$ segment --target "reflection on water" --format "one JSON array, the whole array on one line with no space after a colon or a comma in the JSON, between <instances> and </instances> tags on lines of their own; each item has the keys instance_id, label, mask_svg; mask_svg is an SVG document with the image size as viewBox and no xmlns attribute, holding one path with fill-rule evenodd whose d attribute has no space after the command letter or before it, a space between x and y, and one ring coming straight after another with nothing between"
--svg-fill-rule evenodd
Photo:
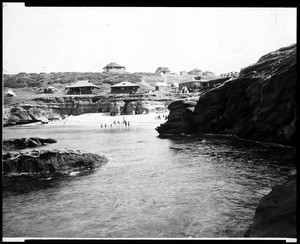
<instances>
[{"instance_id":1,"label":"reflection on water","mask_svg":"<svg viewBox=\"0 0 300 244\"><path fill-rule=\"evenodd\" d=\"M256 206L261 197L270 191L272 185L284 182L288 173L293 167L293 160L290 156L291 149L285 148L264 147L262 145L225 138L176 137L171 139L160 139L152 126L105 128L95 126L38 126L25 128L5 128L4 138L27 137L36 136L44 138L50 137L56 139L58 143L49 145L43 148L66 148L83 150L107 156L109 163L89 174L70 177L47 182L45 187L22 193L6 194L3 200L3 237L60 237L89 238L150 237L155 238L170 237L242 237L252 220Z\"/></svg>"}]
</instances>

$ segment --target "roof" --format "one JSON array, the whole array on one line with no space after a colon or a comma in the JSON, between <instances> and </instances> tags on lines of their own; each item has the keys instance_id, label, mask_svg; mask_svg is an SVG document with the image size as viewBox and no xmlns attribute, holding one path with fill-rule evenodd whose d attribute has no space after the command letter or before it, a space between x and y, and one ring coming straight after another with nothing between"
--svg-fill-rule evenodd
<instances>
[{"instance_id":1,"label":"roof","mask_svg":"<svg viewBox=\"0 0 300 244\"><path fill-rule=\"evenodd\" d=\"M81 80L77 81L77 82L70 85L66 86L66 88L70 88L85 87L92 87L100 89L100 87L95 85L88 80Z\"/></svg>"},{"instance_id":2,"label":"roof","mask_svg":"<svg viewBox=\"0 0 300 244\"><path fill-rule=\"evenodd\" d=\"M156 69L159 69L163 71L170 71L168 67L159 67Z\"/></svg>"},{"instance_id":3,"label":"roof","mask_svg":"<svg viewBox=\"0 0 300 244\"><path fill-rule=\"evenodd\" d=\"M121 82L111 86L112 87L139 87L139 86L130 82L124 81L125 82Z\"/></svg>"},{"instance_id":4,"label":"roof","mask_svg":"<svg viewBox=\"0 0 300 244\"><path fill-rule=\"evenodd\" d=\"M126 68L124 66L120 65L115 62L112 62L108 64L103 68L112 67L119 67Z\"/></svg>"},{"instance_id":5,"label":"roof","mask_svg":"<svg viewBox=\"0 0 300 244\"><path fill-rule=\"evenodd\" d=\"M202 72L202 70L200 70L196 68L192 70L187 73L198 71L196 72Z\"/></svg>"}]
</instances>

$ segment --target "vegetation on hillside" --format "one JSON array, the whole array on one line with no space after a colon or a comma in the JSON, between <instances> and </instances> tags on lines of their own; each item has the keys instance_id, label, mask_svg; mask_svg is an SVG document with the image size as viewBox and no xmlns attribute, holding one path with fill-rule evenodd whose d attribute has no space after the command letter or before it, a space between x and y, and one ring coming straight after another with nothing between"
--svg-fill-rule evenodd
<instances>
[{"instance_id":1,"label":"vegetation on hillside","mask_svg":"<svg viewBox=\"0 0 300 244\"><path fill-rule=\"evenodd\" d=\"M77 80L89 80L96 85L101 85L99 84L106 83L112 85L124 81L135 83L141 82L143 76L136 74L132 74L128 73L124 74L116 74L89 72L82 73L76 72L59 72L55 73L53 72L48 74L44 73L26 73L22 72L14 75L5 74L3 78L4 87L14 88L35 87L41 87L46 85L57 84L68 84L76 81Z\"/></svg>"}]
</instances>

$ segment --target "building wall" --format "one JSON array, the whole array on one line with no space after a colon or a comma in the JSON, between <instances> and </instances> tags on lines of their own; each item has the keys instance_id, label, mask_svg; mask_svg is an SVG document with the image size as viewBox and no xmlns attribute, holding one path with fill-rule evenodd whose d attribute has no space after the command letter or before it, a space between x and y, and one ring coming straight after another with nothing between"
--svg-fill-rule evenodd
<instances>
[{"instance_id":1,"label":"building wall","mask_svg":"<svg viewBox=\"0 0 300 244\"><path fill-rule=\"evenodd\" d=\"M105 67L104 72L113 73L125 73L126 72L125 68L106 68Z\"/></svg>"},{"instance_id":2,"label":"building wall","mask_svg":"<svg viewBox=\"0 0 300 244\"><path fill-rule=\"evenodd\" d=\"M111 90L111 94L130 94L132 92L136 92L138 89L138 87L112 87Z\"/></svg>"},{"instance_id":3,"label":"building wall","mask_svg":"<svg viewBox=\"0 0 300 244\"><path fill-rule=\"evenodd\" d=\"M78 88L69 88L67 92L67 94L92 94L92 88L90 87L80 87Z\"/></svg>"}]
</instances>

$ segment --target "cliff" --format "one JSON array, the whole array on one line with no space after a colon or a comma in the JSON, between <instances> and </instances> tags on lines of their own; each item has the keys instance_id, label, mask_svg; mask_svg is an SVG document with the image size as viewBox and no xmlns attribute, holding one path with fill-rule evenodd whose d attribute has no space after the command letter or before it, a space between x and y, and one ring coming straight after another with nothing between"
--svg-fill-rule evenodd
<instances>
[{"instance_id":1,"label":"cliff","mask_svg":"<svg viewBox=\"0 0 300 244\"><path fill-rule=\"evenodd\" d=\"M263 237L292 238L296 238L296 228L297 224L296 219L297 214L296 207L296 176L294 175L283 185L275 186L269 194L265 196L261 199L257 208L255 212L253 223L245 234L245 237Z\"/></svg>"},{"instance_id":2,"label":"cliff","mask_svg":"<svg viewBox=\"0 0 300 244\"><path fill-rule=\"evenodd\" d=\"M296 45L294 44L263 56L259 59L257 63L243 69L237 79L232 79L200 96L192 114L187 111L192 109L187 106L177 117L177 126L171 117L165 124L157 128L160 135L164 135L174 133L223 133L234 134L242 138L270 142L280 143L290 145L296 145L296 112L297 108L296 101ZM178 107L179 101L169 105L170 115L179 113Z\"/></svg>"},{"instance_id":3,"label":"cliff","mask_svg":"<svg viewBox=\"0 0 300 244\"><path fill-rule=\"evenodd\" d=\"M64 97L50 97L36 98L22 102L17 104L11 105L5 107L3 113L3 125L5 126L17 124L22 124L36 122L40 121L57 120L63 119L65 116L74 115L79 115L85 113L94 113L98 112L101 107L101 97L89 96L66 96Z\"/></svg>"},{"instance_id":4,"label":"cliff","mask_svg":"<svg viewBox=\"0 0 300 244\"><path fill-rule=\"evenodd\" d=\"M37 122L42 122L46 123L52 120L60 120L70 115L78 115L86 113L93 113L114 111L118 111L127 114L135 114L148 113L158 111L164 111L166 107L165 105L169 101L161 101L152 99L152 100L147 97L143 97L139 100L129 102L127 96L118 96L119 101L115 102L117 98L112 98L101 96L66 96L60 97L50 96L48 97L39 97L19 103L5 106L3 112L3 125L7 126L19 124L23 124Z\"/></svg>"}]
</instances>

